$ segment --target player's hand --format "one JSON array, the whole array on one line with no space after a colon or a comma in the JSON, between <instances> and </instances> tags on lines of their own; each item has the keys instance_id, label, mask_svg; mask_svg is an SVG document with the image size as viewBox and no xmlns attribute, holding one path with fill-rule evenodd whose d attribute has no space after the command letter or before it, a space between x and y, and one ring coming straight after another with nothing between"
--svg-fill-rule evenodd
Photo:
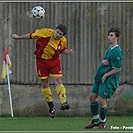
<instances>
[{"instance_id":1,"label":"player's hand","mask_svg":"<svg viewBox=\"0 0 133 133\"><path fill-rule=\"evenodd\" d=\"M17 39L20 37L16 34L14 34L13 33L12 38Z\"/></svg>"},{"instance_id":2,"label":"player's hand","mask_svg":"<svg viewBox=\"0 0 133 133\"><path fill-rule=\"evenodd\" d=\"M74 52L71 48L68 53L70 55L74 53Z\"/></svg>"},{"instance_id":3,"label":"player's hand","mask_svg":"<svg viewBox=\"0 0 133 133\"><path fill-rule=\"evenodd\" d=\"M102 60L102 63L107 66L108 64L109 66L109 64L108 60Z\"/></svg>"},{"instance_id":4,"label":"player's hand","mask_svg":"<svg viewBox=\"0 0 133 133\"><path fill-rule=\"evenodd\" d=\"M66 55L70 55L73 54L73 50L71 48L70 50L66 49L62 51L64 52L62 53L68 54Z\"/></svg>"},{"instance_id":5,"label":"player's hand","mask_svg":"<svg viewBox=\"0 0 133 133\"><path fill-rule=\"evenodd\" d=\"M102 78L102 85L104 83L107 77L107 74L104 74Z\"/></svg>"}]
</instances>

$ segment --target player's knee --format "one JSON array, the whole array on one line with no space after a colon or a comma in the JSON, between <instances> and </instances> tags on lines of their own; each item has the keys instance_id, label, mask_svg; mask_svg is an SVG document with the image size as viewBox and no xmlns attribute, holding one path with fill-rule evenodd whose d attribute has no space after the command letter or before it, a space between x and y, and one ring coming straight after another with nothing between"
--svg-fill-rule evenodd
<instances>
[{"instance_id":1,"label":"player's knee","mask_svg":"<svg viewBox=\"0 0 133 133\"><path fill-rule=\"evenodd\" d=\"M41 80L42 82L42 88L46 88L50 86L49 85L48 79L44 79L46 80Z\"/></svg>"},{"instance_id":2,"label":"player's knee","mask_svg":"<svg viewBox=\"0 0 133 133\"><path fill-rule=\"evenodd\" d=\"M91 103L96 102L96 97L92 95L91 96L90 94L89 99Z\"/></svg>"},{"instance_id":3,"label":"player's knee","mask_svg":"<svg viewBox=\"0 0 133 133\"><path fill-rule=\"evenodd\" d=\"M97 100L97 94L92 92L91 92L89 96L89 99L91 103L98 101Z\"/></svg>"},{"instance_id":4,"label":"player's knee","mask_svg":"<svg viewBox=\"0 0 133 133\"><path fill-rule=\"evenodd\" d=\"M106 99L104 98L99 98L100 107L101 107L103 108L107 106Z\"/></svg>"},{"instance_id":5,"label":"player's knee","mask_svg":"<svg viewBox=\"0 0 133 133\"><path fill-rule=\"evenodd\" d=\"M59 78L54 78L54 81L56 85L58 85L62 84L62 80L59 76Z\"/></svg>"}]
</instances>

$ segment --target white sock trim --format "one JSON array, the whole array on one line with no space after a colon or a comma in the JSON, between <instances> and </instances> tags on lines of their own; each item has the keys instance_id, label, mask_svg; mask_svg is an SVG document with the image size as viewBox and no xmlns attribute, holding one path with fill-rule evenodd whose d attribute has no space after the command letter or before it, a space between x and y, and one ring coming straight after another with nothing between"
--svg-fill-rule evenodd
<instances>
[{"instance_id":1,"label":"white sock trim","mask_svg":"<svg viewBox=\"0 0 133 133\"><path fill-rule=\"evenodd\" d=\"M94 116L93 115L93 119L99 119L99 114Z\"/></svg>"},{"instance_id":2,"label":"white sock trim","mask_svg":"<svg viewBox=\"0 0 133 133\"><path fill-rule=\"evenodd\" d=\"M106 122L106 117L104 120L100 119L100 122Z\"/></svg>"}]
</instances>

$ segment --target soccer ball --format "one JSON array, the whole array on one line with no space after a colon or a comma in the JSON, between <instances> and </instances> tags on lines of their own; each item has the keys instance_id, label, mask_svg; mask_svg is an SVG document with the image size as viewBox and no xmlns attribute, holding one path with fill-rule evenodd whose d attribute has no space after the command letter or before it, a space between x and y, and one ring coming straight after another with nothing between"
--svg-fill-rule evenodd
<instances>
[{"instance_id":1,"label":"soccer ball","mask_svg":"<svg viewBox=\"0 0 133 133\"><path fill-rule=\"evenodd\" d=\"M44 8L40 6L37 6L32 9L32 13L33 17L39 19L44 18L45 14L45 9Z\"/></svg>"}]
</instances>

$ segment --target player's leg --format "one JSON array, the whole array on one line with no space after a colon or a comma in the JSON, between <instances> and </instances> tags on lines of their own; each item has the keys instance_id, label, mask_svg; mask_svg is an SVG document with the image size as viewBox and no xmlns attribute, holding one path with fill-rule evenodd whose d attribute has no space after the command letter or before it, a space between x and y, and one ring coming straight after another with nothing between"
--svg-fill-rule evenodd
<instances>
[{"instance_id":1,"label":"player's leg","mask_svg":"<svg viewBox=\"0 0 133 133\"><path fill-rule=\"evenodd\" d=\"M106 119L108 107L106 101L108 100L105 98L99 97L100 109L100 121L99 128L106 128L107 126Z\"/></svg>"},{"instance_id":2,"label":"player's leg","mask_svg":"<svg viewBox=\"0 0 133 133\"><path fill-rule=\"evenodd\" d=\"M48 78L46 79L41 80L42 82L42 93L44 97L47 102L48 103L50 116L53 118L55 117L55 110L52 98L52 93L50 87L49 88Z\"/></svg>"},{"instance_id":3,"label":"player's leg","mask_svg":"<svg viewBox=\"0 0 133 133\"><path fill-rule=\"evenodd\" d=\"M99 89L98 96L99 96L100 110L100 121L99 128L106 128L107 126L106 118L108 109L107 100L107 98L111 98L112 97L111 88L108 87L108 83L110 83L108 80L108 79L102 84L100 84Z\"/></svg>"},{"instance_id":4,"label":"player's leg","mask_svg":"<svg viewBox=\"0 0 133 133\"><path fill-rule=\"evenodd\" d=\"M70 108L67 102L66 97L66 89L62 82L62 68L61 63L59 58L55 58L57 59L53 59L51 62L51 68L49 70L50 75L49 73L49 75L53 77L55 85L56 85L56 91L61 103L62 104L60 109L63 110L67 109L68 110Z\"/></svg>"},{"instance_id":5,"label":"player's leg","mask_svg":"<svg viewBox=\"0 0 133 133\"><path fill-rule=\"evenodd\" d=\"M62 104L60 109L63 110L67 109L67 111L70 107L67 102L66 95L66 89L64 85L62 83L62 77L54 77L53 76L56 87L56 91L61 103Z\"/></svg>"},{"instance_id":6,"label":"player's leg","mask_svg":"<svg viewBox=\"0 0 133 133\"><path fill-rule=\"evenodd\" d=\"M46 60L44 65L44 61L37 59L36 62L36 68L37 74L42 83L42 93L44 97L44 98L47 102L49 107L49 112L51 117L54 118L55 114L55 110L52 98L52 93L50 88L48 79L49 75L49 73L47 69L48 68L43 67L46 66L47 63Z\"/></svg>"},{"instance_id":7,"label":"player's leg","mask_svg":"<svg viewBox=\"0 0 133 133\"><path fill-rule=\"evenodd\" d=\"M99 111L98 113L99 108L99 104L97 100L97 95L98 97L97 93L91 92L89 98L91 103L90 106L91 111L92 115L92 119L93 118L91 123L85 127L85 129L89 129L95 127L95 126L99 126Z\"/></svg>"}]
</instances>

